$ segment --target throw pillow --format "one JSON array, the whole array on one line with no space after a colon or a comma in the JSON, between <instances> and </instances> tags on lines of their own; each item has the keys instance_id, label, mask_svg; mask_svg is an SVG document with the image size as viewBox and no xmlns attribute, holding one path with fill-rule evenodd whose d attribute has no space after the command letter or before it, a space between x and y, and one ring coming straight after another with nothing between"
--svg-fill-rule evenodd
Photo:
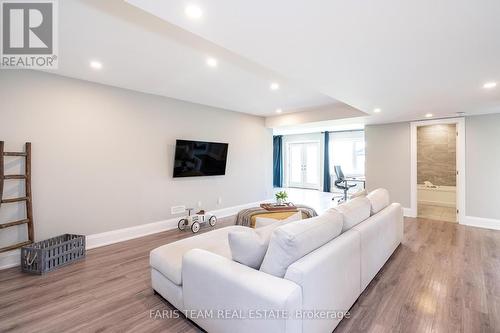
<instances>
[{"instance_id":1,"label":"throw pillow","mask_svg":"<svg viewBox=\"0 0 500 333\"><path fill-rule=\"evenodd\" d=\"M256 229L249 228L243 231L232 231L228 233L228 238L229 246L231 251L232 259L237 262L255 269L259 269L268 248L271 236L274 230L282 225L287 224L294 220L278 220L278 222Z\"/></svg>"},{"instance_id":2,"label":"throw pillow","mask_svg":"<svg viewBox=\"0 0 500 333\"><path fill-rule=\"evenodd\" d=\"M389 192L385 189L381 188L374 190L367 195L367 197L369 200L371 204L371 215L377 214L379 212L390 204Z\"/></svg>"}]
</instances>

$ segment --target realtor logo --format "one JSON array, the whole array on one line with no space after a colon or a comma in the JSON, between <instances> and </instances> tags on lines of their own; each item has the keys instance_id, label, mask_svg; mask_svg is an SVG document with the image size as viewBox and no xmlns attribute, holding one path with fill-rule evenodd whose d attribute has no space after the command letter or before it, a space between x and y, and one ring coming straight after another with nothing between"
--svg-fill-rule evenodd
<instances>
[{"instance_id":1,"label":"realtor logo","mask_svg":"<svg viewBox=\"0 0 500 333\"><path fill-rule=\"evenodd\" d=\"M45 0L47 1L35 0L29 1L1 0L2 38L1 68L50 69L57 69L57 21L56 2L53 0Z\"/></svg>"}]
</instances>

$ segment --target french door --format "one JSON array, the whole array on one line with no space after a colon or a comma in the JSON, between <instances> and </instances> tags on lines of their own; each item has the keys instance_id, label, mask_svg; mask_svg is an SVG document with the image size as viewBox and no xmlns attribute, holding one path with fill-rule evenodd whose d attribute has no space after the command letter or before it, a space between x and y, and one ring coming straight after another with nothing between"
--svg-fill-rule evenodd
<instances>
[{"instance_id":1,"label":"french door","mask_svg":"<svg viewBox=\"0 0 500 333\"><path fill-rule=\"evenodd\" d=\"M307 142L303 143L290 143L288 146L288 186L293 187L302 188L319 189L320 184L320 158L319 151L320 149L319 142Z\"/></svg>"}]
</instances>

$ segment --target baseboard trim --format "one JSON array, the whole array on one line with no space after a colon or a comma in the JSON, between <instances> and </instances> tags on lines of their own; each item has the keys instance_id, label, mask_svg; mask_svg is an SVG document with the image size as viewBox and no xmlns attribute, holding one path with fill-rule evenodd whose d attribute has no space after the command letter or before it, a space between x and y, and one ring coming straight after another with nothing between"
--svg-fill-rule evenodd
<instances>
[{"instance_id":1,"label":"baseboard trim","mask_svg":"<svg viewBox=\"0 0 500 333\"><path fill-rule=\"evenodd\" d=\"M86 247L88 250L100 247L141 237L173 229L177 227L177 219L170 219L142 225L105 232L86 236Z\"/></svg>"},{"instance_id":2,"label":"baseboard trim","mask_svg":"<svg viewBox=\"0 0 500 333\"><path fill-rule=\"evenodd\" d=\"M124 228L86 236L86 249L92 249L121 242L150 235L153 234L170 230L177 228L177 225L180 217L170 219L126 228ZM271 199L219 209L211 211L210 212L214 214L219 218L223 218L237 214L242 209L258 206L260 203L273 200ZM0 254L0 270L18 266L20 265L20 249L6 253Z\"/></svg>"},{"instance_id":3,"label":"baseboard trim","mask_svg":"<svg viewBox=\"0 0 500 333\"><path fill-rule=\"evenodd\" d=\"M20 258L21 254L19 248L18 250L14 250L9 252L7 252L0 254L0 270L15 267L20 265Z\"/></svg>"},{"instance_id":4,"label":"baseboard trim","mask_svg":"<svg viewBox=\"0 0 500 333\"><path fill-rule=\"evenodd\" d=\"M494 219L486 218L471 216L460 216L459 219L461 225L484 228L489 229L496 230L500 230L500 220ZM405 217L410 217L417 218L417 212L410 208L403 208L403 212Z\"/></svg>"},{"instance_id":5,"label":"baseboard trim","mask_svg":"<svg viewBox=\"0 0 500 333\"><path fill-rule=\"evenodd\" d=\"M460 224L466 225L468 226L477 227L495 230L500 230L500 220L487 218L478 217L470 216L465 216L460 220Z\"/></svg>"},{"instance_id":6,"label":"baseboard trim","mask_svg":"<svg viewBox=\"0 0 500 333\"><path fill-rule=\"evenodd\" d=\"M176 228L180 217L170 219L156 222L132 227L120 229L102 233L90 235L86 236L86 243L87 249L92 249L125 241L149 235L174 229ZM241 210L246 208L258 206L262 201L224 208L212 211L211 212L219 218L227 217L236 214Z\"/></svg>"},{"instance_id":7,"label":"baseboard trim","mask_svg":"<svg viewBox=\"0 0 500 333\"><path fill-rule=\"evenodd\" d=\"M403 214L405 217L409 217L416 218L417 216L417 212L414 210L410 208L403 208Z\"/></svg>"}]
</instances>

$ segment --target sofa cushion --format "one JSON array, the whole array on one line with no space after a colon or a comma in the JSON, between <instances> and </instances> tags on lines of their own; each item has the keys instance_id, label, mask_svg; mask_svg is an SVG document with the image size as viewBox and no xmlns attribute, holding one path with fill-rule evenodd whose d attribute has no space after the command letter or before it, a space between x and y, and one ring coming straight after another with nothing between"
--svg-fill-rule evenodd
<instances>
[{"instance_id":1,"label":"sofa cushion","mask_svg":"<svg viewBox=\"0 0 500 333\"><path fill-rule=\"evenodd\" d=\"M305 220L297 221L289 223L274 230L272 234L270 242L262 264L260 270L266 273L279 277L284 277L288 266L309 253L320 247L339 235L341 232L343 223L341 214L335 211L330 211L320 216Z\"/></svg>"},{"instance_id":2,"label":"sofa cushion","mask_svg":"<svg viewBox=\"0 0 500 333\"><path fill-rule=\"evenodd\" d=\"M231 253L228 242L228 232L247 229L247 227L239 226L230 226L187 238L168 244L159 247L151 251L150 256L150 265L171 281L177 285L182 285L182 258L185 253L192 249L196 248L203 249L222 256L231 259Z\"/></svg>"},{"instance_id":3,"label":"sofa cushion","mask_svg":"<svg viewBox=\"0 0 500 333\"><path fill-rule=\"evenodd\" d=\"M359 197L353 199L334 208L329 209L331 210L338 211L343 215L343 222L342 233L350 229L354 226L360 223L370 217L370 201L365 197Z\"/></svg>"},{"instance_id":4,"label":"sofa cushion","mask_svg":"<svg viewBox=\"0 0 500 333\"><path fill-rule=\"evenodd\" d=\"M228 237L232 258L235 261L255 269L259 269L261 265L269 244L272 233L275 229L288 223L299 220L302 218L300 211L286 219L280 220L268 219L275 221L272 224L256 229L247 228L243 230L231 231L229 232Z\"/></svg>"},{"instance_id":5,"label":"sofa cushion","mask_svg":"<svg viewBox=\"0 0 500 333\"><path fill-rule=\"evenodd\" d=\"M385 208L390 204L389 192L386 189L380 188L370 192L367 196L368 200L370 201L371 207L371 215L377 214L379 212Z\"/></svg>"},{"instance_id":6,"label":"sofa cushion","mask_svg":"<svg viewBox=\"0 0 500 333\"><path fill-rule=\"evenodd\" d=\"M278 219L267 217L261 217L257 216L255 222L255 228L259 228L263 227L268 226L277 222L286 223L294 221L301 220L302 218L302 214L301 212L297 212L283 219Z\"/></svg>"}]
</instances>

